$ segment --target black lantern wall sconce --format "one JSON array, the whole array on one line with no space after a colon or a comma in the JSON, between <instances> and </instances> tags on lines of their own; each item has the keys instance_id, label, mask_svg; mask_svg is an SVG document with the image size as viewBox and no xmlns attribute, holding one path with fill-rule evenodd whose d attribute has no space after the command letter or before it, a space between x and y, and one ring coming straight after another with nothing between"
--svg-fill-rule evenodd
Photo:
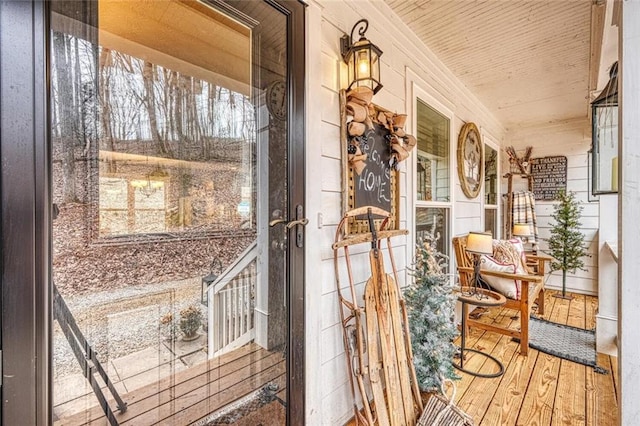
<instances>
[{"instance_id":1,"label":"black lantern wall sconce","mask_svg":"<svg viewBox=\"0 0 640 426\"><path fill-rule=\"evenodd\" d=\"M383 86L380 81L380 57L383 52L374 44L369 41L365 36L368 26L368 19L359 19L352 28L350 36L345 34L341 39L341 52L343 59L348 66L349 74L349 85L347 90L357 87L370 87L375 95ZM354 41L354 33L358 27L359 41Z\"/></svg>"},{"instance_id":2,"label":"black lantern wall sconce","mask_svg":"<svg viewBox=\"0 0 640 426\"><path fill-rule=\"evenodd\" d=\"M618 72L618 64L616 61L611 67L609 75L610 79L605 87L591 104L592 114L592 145L591 149L592 169L591 177L592 181L591 193L595 195L618 192Z\"/></svg>"}]
</instances>

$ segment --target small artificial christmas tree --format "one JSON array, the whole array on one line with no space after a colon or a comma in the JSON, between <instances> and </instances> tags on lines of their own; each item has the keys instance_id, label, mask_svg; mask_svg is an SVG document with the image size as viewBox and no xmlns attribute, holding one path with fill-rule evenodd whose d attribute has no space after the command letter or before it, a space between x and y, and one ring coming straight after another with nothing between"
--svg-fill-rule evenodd
<instances>
[{"instance_id":1,"label":"small artificial christmas tree","mask_svg":"<svg viewBox=\"0 0 640 426\"><path fill-rule=\"evenodd\" d=\"M405 290L405 294L415 367L419 388L424 391L431 391L440 389L442 378L459 379L453 370L452 361L457 348L453 345L453 341L459 333L454 322L455 298L450 277L443 272L443 266L447 257L436 250L437 237L433 229L426 236L422 244L417 246L417 250L413 273L414 283Z\"/></svg>"},{"instance_id":2,"label":"small artificial christmas tree","mask_svg":"<svg viewBox=\"0 0 640 426\"><path fill-rule=\"evenodd\" d=\"M549 244L549 254L555 258L551 263L551 271L562 270L562 296L557 296L566 299L571 299L566 293L566 278L567 270L574 274L577 269L585 270L582 258L589 255L584 246L584 235L578 230L581 226L580 219L582 208L577 201L573 192L566 193L562 190L556 198L558 204L554 205L554 212L552 217L555 221L555 225L551 228L551 234L550 238L544 240Z\"/></svg>"}]
</instances>

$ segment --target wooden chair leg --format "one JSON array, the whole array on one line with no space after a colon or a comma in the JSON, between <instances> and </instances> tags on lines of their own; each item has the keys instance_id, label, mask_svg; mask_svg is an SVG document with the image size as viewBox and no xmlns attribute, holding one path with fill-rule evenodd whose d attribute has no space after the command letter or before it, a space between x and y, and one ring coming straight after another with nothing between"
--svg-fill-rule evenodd
<instances>
[{"instance_id":1,"label":"wooden chair leg","mask_svg":"<svg viewBox=\"0 0 640 426\"><path fill-rule=\"evenodd\" d=\"M520 315L521 328L520 333L520 351L521 355L527 356L528 352L529 328L529 312L528 305L525 303L521 304Z\"/></svg>"},{"instance_id":2,"label":"wooden chair leg","mask_svg":"<svg viewBox=\"0 0 640 426\"><path fill-rule=\"evenodd\" d=\"M538 314L540 315L544 315L545 301L544 289L541 289L538 296L537 300L538 310Z\"/></svg>"}]
</instances>

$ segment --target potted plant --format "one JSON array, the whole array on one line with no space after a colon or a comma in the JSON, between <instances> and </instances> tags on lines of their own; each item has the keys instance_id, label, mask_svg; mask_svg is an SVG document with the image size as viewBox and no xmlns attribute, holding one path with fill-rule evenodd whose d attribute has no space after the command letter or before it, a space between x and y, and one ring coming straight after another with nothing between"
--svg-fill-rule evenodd
<instances>
[{"instance_id":1,"label":"potted plant","mask_svg":"<svg viewBox=\"0 0 640 426\"><path fill-rule=\"evenodd\" d=\"M183 334L183 340L187 341L196 339L198 337L197 330L201 326L203 317L202 313L198 307L194 305L190 305L180 311L180 316L179 327Z\"/></svg>"},{"instance_id":2,"label":"potted plant","mask_svg":"<svg viewBox=\"0 0 640 426\"><path fill-rule=\"evenodd\" d=\"M550 238L544 240L549 244L549 254L555 258L551 263L551 271L562 270L562 295L555 295L564 299L571 299L572 297L566 295L566 280L567 270L574 274L577 269L586 270L582 258L589 255L584 246L585 238L580 231L581 224L580 219L582 208L577 201L573 192L568 193L561 191L555 199L560 202L554 206L554 212L552 217L556 222L550 230L551 234Z\"/></svg>"}]
</instances>

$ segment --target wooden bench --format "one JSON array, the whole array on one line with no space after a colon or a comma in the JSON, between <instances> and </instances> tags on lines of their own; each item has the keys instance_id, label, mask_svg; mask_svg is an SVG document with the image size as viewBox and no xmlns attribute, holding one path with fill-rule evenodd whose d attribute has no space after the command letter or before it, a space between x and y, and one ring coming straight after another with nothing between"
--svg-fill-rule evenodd
<instances>
[{"instance_id":1,"label":"wooden bench","mask_svg":"<svg viewBox=\"0 0 640 426\"><path fill-rule=\"evenodd\" d=\"M517 274L489 271L482 271L482 274L521 281L521 296L519 300L508 298L504 307L520 311L520 329L516 330L502 327L469 318L468 309L463 309L462 314L465 318L467 326L481 329L513 337L520 340L520 352L523 356L528 354L529 331L529 319L533 303L537 302L539 315L544 315L544 285L543 278L545 270L545 262L552 260L550 256L527 254L527 274ZM453 243L461 286L465 287L472 285L473 273L473 257L466 252L467 236L453 237ZM535 270L529 269L530 265L535 265Z\"/></svg>"}]
</instances>

